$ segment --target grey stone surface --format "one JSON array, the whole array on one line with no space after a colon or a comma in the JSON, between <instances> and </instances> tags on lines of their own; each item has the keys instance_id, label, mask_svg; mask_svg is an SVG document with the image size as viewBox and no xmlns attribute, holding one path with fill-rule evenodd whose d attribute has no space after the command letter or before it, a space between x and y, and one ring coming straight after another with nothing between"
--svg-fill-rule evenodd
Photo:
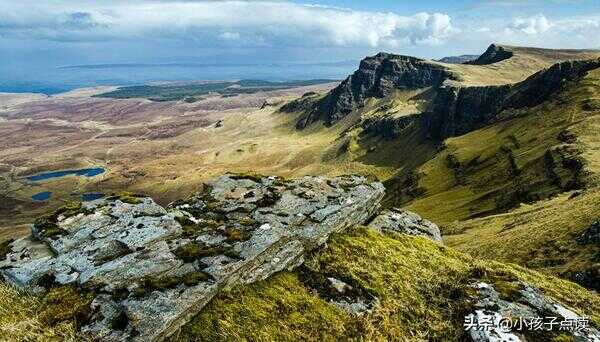
<instances>
[{"instance_id":1,"label":"grey stone surface","mask_svg":"<svg viewBox=\"0 0 600 342\"><path fill-rule=\"evenodd\" d=\"M387 231L411 235L419 235L427 237L435 241L441 242L442 240L440 231L437 225L427 220L423 219L418 215L412 212L394 208L394 209L382 211L379 215L375 217L369 226L379 231Z\"/></svg>"},{"instance_id":2,"label":"grey stone surface","mask_svg":"<svg viewBox=\"0 0 600 342\"><path fill-rule=\"evenodd\" d=\"M92 318L81 330L87 337L108 341L152 341L165 339L193 317L219 290L264 279L275 272L296 267L303 262L304 254L327 241L330 234L364 222L375 213L384 192L383 184L357 176L346 176L334 178L306 177L295 180L285 180L275 177L223 175L188 199L174 202L167 208L160 207L149 198L130 196L111 196L62 211L36 223L32 229L32 236L13 242L5 260L0 263L2 276L15 286L43 292L50 283L71 284L95 292Z\"/></svg>"},{"instance_id":3,"label":"grey stone surface","mask_svg":"<svg viewBox=\"0 0 600 342\"><path fill-rule=\"evenodd\" d=\"M514 320L521 318L532 324L531 318L540 318L545 322L549 322L547 318L552 317L556 318L554 329L546 334L548 335L561 333L569 335L574 341L600 341L600 333L596 328L589 326L579 330L559 330L560 323L567 320L576 321L586 319L571 309L551 298L544 295L537 289L528 284L520 282L515 282L508 284L516 289L509 299L500 294L492 284L481 282L474 285L477 290L477 294L474 303L475 310L467 316L468 320L474 320L478 322L488 322L492 321L490 329L468 329L471 340L476 342L527 341L527 335L535 330L529 329L516 330L514 326L510 328L502 327L499 321L509 319Z\"/></svg>"}]
</instances>

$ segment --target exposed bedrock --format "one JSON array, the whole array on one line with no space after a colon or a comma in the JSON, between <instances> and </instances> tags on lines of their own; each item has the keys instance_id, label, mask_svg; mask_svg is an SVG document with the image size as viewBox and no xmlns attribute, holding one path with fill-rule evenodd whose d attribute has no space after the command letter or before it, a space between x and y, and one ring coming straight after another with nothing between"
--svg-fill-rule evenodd
<instances>
[{"instance_id":1,"label":"exposed bedrock","mask_svg":"<svg viewBox=\"0 0 600 342\"><path fill-rule=\"evenodd\" d=\"M374 215L384 194L383 184L357 176L346 176L333 178L311 177L289 180L272 177L225 175L210 183L189 199L175 202L167 208L160 207L149 198L129 195L114 196L63 209L48 217L38 220L32 230L32 236L15 241L8 246L6 257L0 264L3 277L14 285L34 291L42 291L51 286L69 284L94 293L91 319L83 325L82 332L90 338L111 341L133 340L140 341L162 340L176 331L208 303L213 296L223 289L264 279L276 272L293 268L302 263L305 254L326 242L330 234L364 222Z\"/></svg>"},{"instance_id":2,"label":"exposed bedrock","mask_svg":"<svg viewBox=\"0 0 600 342\"><path fill-rule=\"evenodd\" d=\"M426 136L436 140L442 140L448 137L461 135L482 127L494 120L501 111L536 106L549 98L560 90L566 82L576 80L583 76L589 71L600 67L600 59L583 61L568 61L556 64L531 76L522 82L512 85L469 87L444 86L440 87L431 107L421 116L421 120L423 132Z\"/></svg>"},{"instance_id":3,"label":"exposed bedrock","mask_svg":"<svg viewBox=\"0 0 600 342\"><path fill-rule=\"evenodd\" d=\"M330 125L340 120L354 110L363 106L366 99L372 97L382 98L386 96L394 89L408 89L438 86L445 80L454 78L450 72L442 65L418 58L384 53L380 53L374 56L363 59L360 63L359 69L347 78L337 87L328 93L323 99L316 101L311 109L305 112L297 124L297 128L303 128L307 125L319 120L323 121L326 125Z\"/></svg>"},{"instance_id":4,"label":"exposed bedrock","mask_svg":"<svg viewBox=\"0 0 600 342\"><path fill-rule=\"evenodd\" d=\"M518 282L501 282L501 288L485 282L473 284L476 292L472 299L474 311L465 318L465 325L469 327L485 325L489 328L475 328L469 329L470 340L474 342L496 342L543 341L556 341L562 339L572 341L600 341L600 332L585 318L563 304L545 295L532 285L516 281Z\"/></svg>"},{"instance_id":5,"label":"exposed bedrock","mask_svg":"<svg viewBox=\"0 0 600 342\"><path fill-rule=\"evenodd\" d=\"M321 121L326 125L332 125L363 105L368 98L382 98L388 95L395 89L408 89L431 88L434 96L422 113L406 117L395 117L383 116L369 119L363 126L381 132L384 137L389 138L398 133L400 128L410 125L410 121L420 122L424 136L439 142L448 137L462 135L492 122L501 111L536 106L548 99L562 88L565 82L576 80L584 76L588 71L600 67L600 59L565 61L538 72L519 83L494 86L472 86L456 85L456 76L446 65L412 57L380 53L374 56L363 59L360 64L360 68L324 97L306 96L291 102L281 109L285 112L302 112L295 127L301 129L314 122ZM512 53L507 48L493 45L478 59L470 63L479 65L494 63L511 57ZM374 123L381 119L381 124Z\"/></svg>"},{"instance_id":6,"label":"exposed bedrock","mask_svg":"<svg viewBox=\"0 0 600 342\"><path fill-rule=\"evenodd\" d=\"M420 217L420 216L412 212L400 209L392 208L393 209L383 211L373 219L369 226L379 231L383 231L411 235L417 235L426 237L434 241L441 242L442 239L439 227L433 223Z\"/></svg>"}]
</instances>

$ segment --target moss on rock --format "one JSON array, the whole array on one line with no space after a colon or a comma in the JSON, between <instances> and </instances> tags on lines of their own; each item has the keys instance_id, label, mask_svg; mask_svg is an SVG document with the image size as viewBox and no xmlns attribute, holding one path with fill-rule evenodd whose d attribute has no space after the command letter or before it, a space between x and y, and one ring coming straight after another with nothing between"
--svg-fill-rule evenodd
<instances>
[{"instance_id":1,"label":"moss on rock","mask_svg":"<svg viewBox=\"0 0 600 342\"><path fill-rule=\"evenodd\" d=\"M215 297L205 309L181 330L177 340L217 341L232 340L317 340L326 341L349 340L432 340L437 341L460 340L465 337L462 324L466 314L472 310L469 298L474 294L473 281L490 280L498 287L503 297L515 296L513 281L527 282L539 287L542 292L591 317L596 324L600 322L600 298L575 284L515 266L491 261L479 261L450 248L438 245L425 238L401 235L383 235L364 227L358 227L346 233L335 235L324 250L307 258L304 268L294 272L284 272L263 281L227 292ZM327 295L320 293L326 286L311 286L301 279L308 274L318 280L332 275L378 298L380 304L373 312L358 316L350 314L329 303Z\"/></svg>"},{"instance_id":2,"label":"moss on rock","mask_svg":"<svg viewBox=\"0 0 600 342\"><path fill-rule=\"evenodd\" d=\"M110 196L106 197L106 200L113 201L119 200L120 201L124 203L133 204L139 204L143 202L143 198L147 197L146 195L133 193L129 192L120 192L122 193L112 194Z\"/></svg>"}]
</instances>

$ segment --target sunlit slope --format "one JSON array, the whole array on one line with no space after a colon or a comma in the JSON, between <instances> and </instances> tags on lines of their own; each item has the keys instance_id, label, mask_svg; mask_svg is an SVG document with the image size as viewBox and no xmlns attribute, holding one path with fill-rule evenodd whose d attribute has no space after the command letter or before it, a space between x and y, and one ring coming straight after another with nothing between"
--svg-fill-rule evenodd
<instances>
[{"instance_id":1,"label":"sunlit slope","mask_svg":"<svg viewBox=\"0 0 600 342\"><path fill-rule=\"evenodd\" d=\"M597 281L600 270L598 246L591 243L582 243L581 238L599 217L600 203L600 188L585 190L581 194L565 193L553 198L529 204L523 204L518 208L503 214L491 215L483 218L454 222L443 227L446 243L473 256L517 263L526 267L541 270L575 280L588 287L598 289Z\"/></svg>"},{"instance_id":2,"label":"sunlit slope","mask_svg":"<svg viewBox=\"0 0 600 342\"><path fill-rule=\"evenodd\" d=\"M443 64L448 68L458 75L460 80L458 84L466 86L497 85L512 83L516 83L523 80L538 71L547 68L556 63L569 60L580 60L591 59L600 57L600 51L596 50L554 49L548 49L528 47L521 47L505 45L492 45L506 50L512 53L511 57L494 63L482 65L456 64Z\"/></svg>"},{"instance_id":3,"label":"sunlit slope","mask_svg":"<svg viewBox=\"0 0 600 342\"><path fill-rule=\"evenodd\" d=\"M600 70L596 69L581 80L570 84L555 96L542 104L532 108L503 112L495 123L461 136L446 139L434 157L405 175L389 183L389 204L405 204L410 208L441 224L506 211L524 202L531 202L550 197L555 194L574 189L593 186L597 183L600 156L598 150L600 146L596 129L600 121L599 112L589 105L594 98L600 95ZM411 187L420 193L407 203L402 193L407 191L407 178L412 180Z\"/></svg>"},{"instance_id":4,"label":"sunlit slope","mask_svg":"<svg viewBox=\"0 0 600 342\"><path fill-rule=\"evenodd\" d=\"M595 323L600 319L600 299L597 295L569 282L526 270L517 266L488 261L479 261L449 248L441 246L421 237L382 235L363 226L333 237L324 251L308 259L305 267L293 273L284 272L264 281L216 297L205 310L183 328L177 340L219 341L224 340L314 340L337 341L342 340L393 341L458 341L466 338L463 326L464 316L470 309L467 299L474 281L487 281L499 287L505 286L509 297L509 282L517 280L533 283L545 293L591 316ZM342 279L379 298L378 310L362 315L352 315L329 303L325 289L312 289L312 281L324 277Z\"/></svg>"}]
</instances>

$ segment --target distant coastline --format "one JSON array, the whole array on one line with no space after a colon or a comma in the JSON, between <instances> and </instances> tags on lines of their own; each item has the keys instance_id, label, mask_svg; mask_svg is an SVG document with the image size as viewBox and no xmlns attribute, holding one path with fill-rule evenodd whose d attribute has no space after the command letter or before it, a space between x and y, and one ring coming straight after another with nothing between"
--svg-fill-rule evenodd
<instances>
[{"instance_id":1,"label":"distant coastline","mask_svg":"<svg viewBox=\"0 0 600 342\"><path fill-rule=\"evenodd\" d=\"M49 68L39 68L28 70L27 74L23 73L12 74L0 72L0 92L9 93L40 93L48 95L53 95L81 88L104 86L135 86L166 82L183 82L236 80L249 79L276 82L285 82L303 80L325 79L338 80L346 77L354 68L357 62L353 61L341 61L339 62L307 63L290 62L259 64L223 64L201 63L172 63L162 64L128 63L77 65L71 65Z\"/></svg>"}]
</instances>

